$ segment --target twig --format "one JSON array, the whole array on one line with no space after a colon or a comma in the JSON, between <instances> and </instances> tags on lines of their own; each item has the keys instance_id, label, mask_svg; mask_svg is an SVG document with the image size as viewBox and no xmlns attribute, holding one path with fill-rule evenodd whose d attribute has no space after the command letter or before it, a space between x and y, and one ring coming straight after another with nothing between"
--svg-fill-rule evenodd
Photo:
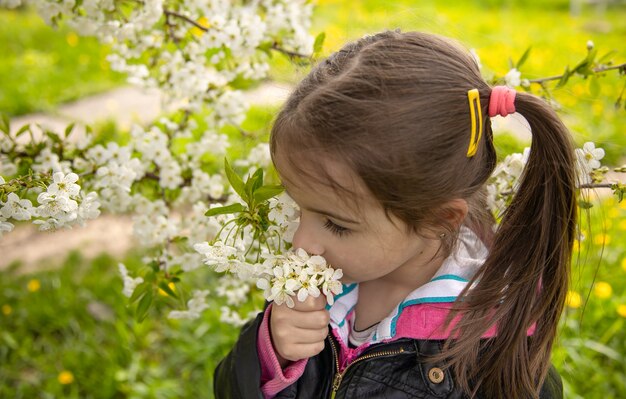
<instances>
[{"instance_id":1,"label":"twig","mask_svg":"<svg viewBox=\"0 0 626 399\"><path fill-rule=\"evenodd\" d=\"M592 183L588 184L583 184L579 186L580 189L584 189L603 188L611 188L615 185L614 184L608 183Z\"/></svg>"},{"instance_id":2,"label":"twig","mask_svg":"<svg viewBox=\"0 0 626 399\"><path fill-rule=\"evenodd\" d=\"M626 71L626 63L622 64L608 67L593 68L592 71L595 74L607 71L612 70L620 69ZM558 80L562 79L564 74L543 78L533 79L529 79L529 83L539 83L539 84L550 81Z\"/></svg>"},{"instance_id":3,"label":"twig","mask_svg":"<svg viewBox=\"0 0 626 399\"><path fill-rule=\"evenodd\" d=\"M193 25L204 32L208 32L208 28L207 28L201 24L186 16L177 12L171 11L167 9L162 10L166 16L167 17L172 16L183 20Z\"/></svg>"},{"instance_id":4,"label":"twig","mask_svg":"<svg viewBox=\"0 0 626 399\"><path fill-rule=\"evenodd\" d=\"M277 43L274 43L271 48L292 58L309 58L312 56L308 55L305 55L287 50L280 47L279 47Z\"/></svg>"}]
</instances>

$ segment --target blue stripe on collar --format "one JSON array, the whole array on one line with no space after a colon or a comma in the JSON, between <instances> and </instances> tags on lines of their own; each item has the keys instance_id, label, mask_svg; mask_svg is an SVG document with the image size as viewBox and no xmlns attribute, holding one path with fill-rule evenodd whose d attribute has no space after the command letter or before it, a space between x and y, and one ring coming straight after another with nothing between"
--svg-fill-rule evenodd
<instances>
[{"instance_id":1,"label":"blue stripe on collar","mask_svg":"<svg viewBox=\"0 0 626 399\"><path fill-rule=\"evenodd\" d=\"M456 275L450 274L445 274L436 277L430 280L431 282L441 280L454 280L463 282L467 282L470 281L466 279Z\"/></svg>"}]
</instances>

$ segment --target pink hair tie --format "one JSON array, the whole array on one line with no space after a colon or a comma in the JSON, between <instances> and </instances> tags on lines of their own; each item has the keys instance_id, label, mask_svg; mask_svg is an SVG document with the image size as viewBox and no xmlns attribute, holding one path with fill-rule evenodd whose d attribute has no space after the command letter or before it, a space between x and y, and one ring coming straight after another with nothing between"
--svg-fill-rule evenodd
<instances>
[{"instance_id":1,"label":"pink hair tie","mask_svg":"<svg viewBox=\"0 0 626 399\"><path fill-rule=\"evenodd\" d=\"M516 91L506 86L496 86L492 88L490 96L488 113L491 118L499 114L504 117L515 112L515 107L514 103L516 94Z\"/></svg>"}]
</instances>

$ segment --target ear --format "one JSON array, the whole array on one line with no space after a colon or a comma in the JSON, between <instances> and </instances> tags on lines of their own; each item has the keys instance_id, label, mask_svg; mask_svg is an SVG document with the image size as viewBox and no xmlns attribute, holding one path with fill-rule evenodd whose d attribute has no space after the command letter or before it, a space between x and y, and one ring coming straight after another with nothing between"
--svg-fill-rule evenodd
<instances>
[{"instance_id":1,"label":"ear","mask_svg":"<svg viewBox=\"0 0 626 399\"><path fill-rule=\"evenodd\" d=\"M458 229L465 219L468 213L469 209L466 200L458 198L449 201L445 203L440 207L440 211L438 212L438 216L443 219L442 221L450 226Z\"/></svg>"}]
</instances>

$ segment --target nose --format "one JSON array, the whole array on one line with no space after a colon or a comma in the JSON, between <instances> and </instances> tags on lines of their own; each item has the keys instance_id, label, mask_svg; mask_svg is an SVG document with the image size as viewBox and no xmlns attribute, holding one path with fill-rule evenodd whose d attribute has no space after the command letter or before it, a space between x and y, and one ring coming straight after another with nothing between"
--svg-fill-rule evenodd
<instances>
[{"instance_id":1,"label":"nose","mask_svg":"<svg viewBox=\"0 0 626 399\"><path fill-rule=\"evenodd\" d=\"M294 249L301 248L305 250L308 254L313 255L323 255L324 251L324 247L312 228L310 223L309 223L301 217L300 219L300 223L293 237L292 244Z\"/></svg>"}]
</instances>

